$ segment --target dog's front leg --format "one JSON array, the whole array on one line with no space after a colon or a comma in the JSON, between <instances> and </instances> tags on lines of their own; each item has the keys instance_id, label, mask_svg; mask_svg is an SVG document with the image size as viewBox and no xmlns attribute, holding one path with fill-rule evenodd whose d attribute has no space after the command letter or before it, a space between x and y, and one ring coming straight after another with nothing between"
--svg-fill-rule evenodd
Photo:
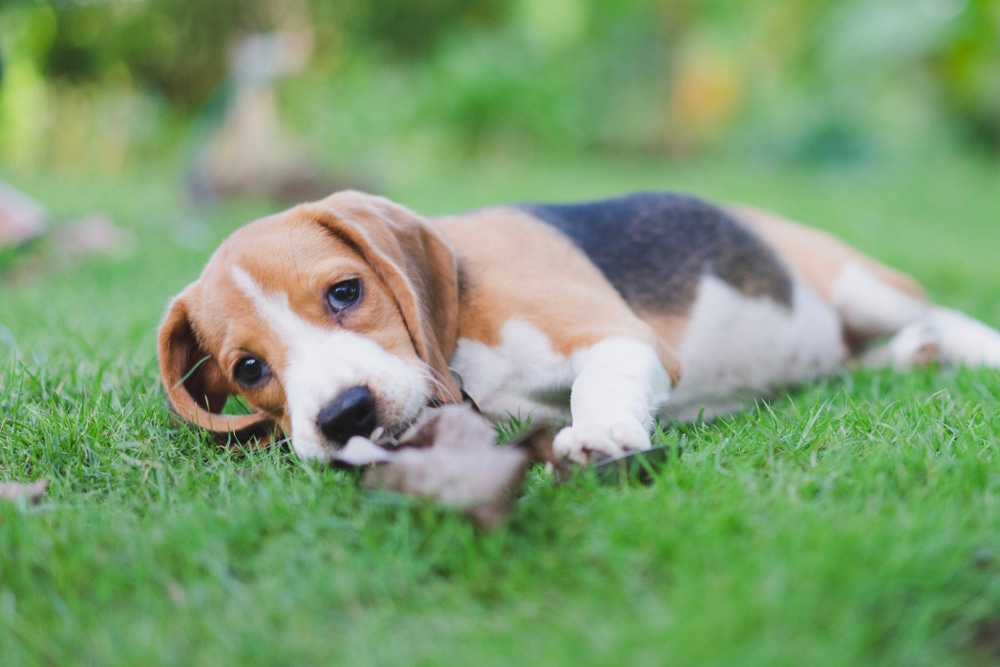
<instances>
[{"instance_id":1,"label":"dog's front leg","mask_svg":"<svg viewBox=\"0 0 1000 667\"><path fill-rule=\"evenodd\" d=\"M553 444L556 456L584 464L628 451L649 448L653 420L667 400L671 386L670 379L653 347L640 341L626 338L611 338L573 354L573 365L576 376L571 389L571 406L572 425L562 429L556 436Z\"/></svg>"}]
</instances>

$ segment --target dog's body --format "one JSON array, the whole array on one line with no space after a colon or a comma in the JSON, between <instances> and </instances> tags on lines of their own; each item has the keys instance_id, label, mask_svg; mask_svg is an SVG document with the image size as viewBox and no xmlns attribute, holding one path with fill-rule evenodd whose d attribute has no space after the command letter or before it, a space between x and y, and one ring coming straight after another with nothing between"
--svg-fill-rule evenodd
<instances>
[{"instance_id":1,"label":"dog's body","mask_svg":"<svg viewBox=\"0 0 1000 667\"><path fill-rule=\"evenodd\" d=\"M400 433L430 404L459 400L463 388L490 417L518 416L567 425L554 441L556 453L580 462L648 446L653 419L710 417L740 408L754 398L830 374L881 338L892 337L877 356L900 368L928 360L1000 367L1000 333L956 312L929 305L913 279L873 261L829 235L750 208L721 210L691 197L648 193L583 205L495 207L429 221L385 199L348 191L256 222L236 232L215 254L201 277L174 301L161 329L159 361L173 408L184 418L217 433L243 435L279 427L302 457L327 459L349 437L380 427ZM241 417L221 414L231 395L242 395L255 412Z\"/></svg>"}]
</instances>

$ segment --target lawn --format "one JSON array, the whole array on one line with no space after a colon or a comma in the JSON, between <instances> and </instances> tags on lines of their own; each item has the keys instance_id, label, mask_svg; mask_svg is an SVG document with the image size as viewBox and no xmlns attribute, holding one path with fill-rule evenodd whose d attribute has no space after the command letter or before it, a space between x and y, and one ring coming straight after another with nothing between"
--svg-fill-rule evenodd
<instances>
[{"instance_id":1,"label":"lawn","mask_svg":"<svg viewBox=\"0 0 1000 667\"><path fill-rule=\"evenodd\" d=\"M389 665L885 665L930 666L1000 664L1000 375L990 371L932 369L899 376L886 372L849 373L712 424L667 427L661 436L676 452L651 485L602 485L585 472L561 486L534 470L508 523L484 534L458 516L362 489L352 474L300 463L284 448L228 452L170 421L157 380L154 333L168 298L195 277L211 250L232 228L273 208L254 201L194 211L176 193L177 178L155 165L124 174L5 174L10 180L47 202L61 219L103 210L134 234L134 254L110 259L64 256L44 242L0 265L0 480L47 478L51 484L40 505L0 504L0 665ZM581 199L646 188L675 189L761 205L835 231L887 262L916 274L936 298L1000 327L1000 168L967 158L939 156L917 162L837 169L783 167L716 160L684 163L614 160L397 167L382 191L428 215L499 201Z\"/></svg>"}]
</instances>

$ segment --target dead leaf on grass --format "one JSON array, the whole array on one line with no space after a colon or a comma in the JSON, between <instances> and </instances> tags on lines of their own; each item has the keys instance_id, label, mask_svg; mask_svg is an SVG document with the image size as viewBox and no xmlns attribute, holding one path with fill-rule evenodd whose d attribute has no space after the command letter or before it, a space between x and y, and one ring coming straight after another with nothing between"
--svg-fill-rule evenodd
<instances>
[{"instance_id":1,"label":"dead leaf on grass","mask_svg":"<svg viewBox=\"0 0 1000 667\"><path fill-rule=\"evenodd\" d=\"M468 405L450 405L434 409L428 418L418 424L396 442L383 446L366 438L354 437L334 457L339 464L351 466L370 466L365 475L366 486L431 500L451 509L463 511L482 528L496 527L512 509L512 494L524 479L529 462L534 459L531 449L537 445L538 435L533 431L529 447L495 445L495 431L489 422Z\"/></svg>"},{"instance_id":2,"label":"dead leaf on grass","mask_svg":"<svg viewBox=\"0 0 1000 667\"><path fill-rule=\"evenodd\" d=\"M46 490L48 483L46 479L43 478L31 483L5 482L0 482L0 500L14 502L23 499L32 504L37 504Z\"/></svg>"},{"instance_id":3,"label":"dead leaf on grass","mask_svg":"<svg viewBox=\"0 0 1000 667\"><path fill-rule=\"evenodd\" d=\"M973 629L972 644L975 649L984 653L994 659L1000 659L1000 619L996 618L987 618L980 621L974 625Z\"/></svg>"},{"instance_id":4,"label":"dead leaf on grass","mask_svg":"<svg viewBox=\"0 0 1000 667\"><path fill-rule=\"evenodd\" d=\"M357 467L390 462L394 459L394 454L371 440L361 436L354 436L339 450L334 455L334 461L341 464L352 467Z\"/></svg>"},{"instance_id":5,"label":"dead leaf on grass","mask_svg":"<svg viewBox=\"0 0 1000 667\"><path fill-rule=\"evenodd\" d=\"M90 254L98 254L126 259L134 255L137 242L133 233L118 226L109 215L101 213L96 213L68 223L54 231L54 244L66 256L78 256Z\"/></svg>"}]
</instances>

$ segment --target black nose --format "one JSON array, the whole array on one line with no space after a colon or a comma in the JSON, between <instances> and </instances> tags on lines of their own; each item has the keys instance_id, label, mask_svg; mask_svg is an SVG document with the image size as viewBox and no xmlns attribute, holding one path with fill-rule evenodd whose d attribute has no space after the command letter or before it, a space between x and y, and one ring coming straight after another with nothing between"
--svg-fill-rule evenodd
<instances>
[{"instance_id":1,"label":"black nose","mask_svg":"<svg viewBox=\"0 0 1000 667\"><path fill-rule=\"evenodd\" d=\"M344 444L353 436L358 435L367 436L376 428L376 409L375 398L367 387L357 386L346 390L321 410L317 418L317 425L329 441L339 444Z\"/></svg>"}]
</instances>

